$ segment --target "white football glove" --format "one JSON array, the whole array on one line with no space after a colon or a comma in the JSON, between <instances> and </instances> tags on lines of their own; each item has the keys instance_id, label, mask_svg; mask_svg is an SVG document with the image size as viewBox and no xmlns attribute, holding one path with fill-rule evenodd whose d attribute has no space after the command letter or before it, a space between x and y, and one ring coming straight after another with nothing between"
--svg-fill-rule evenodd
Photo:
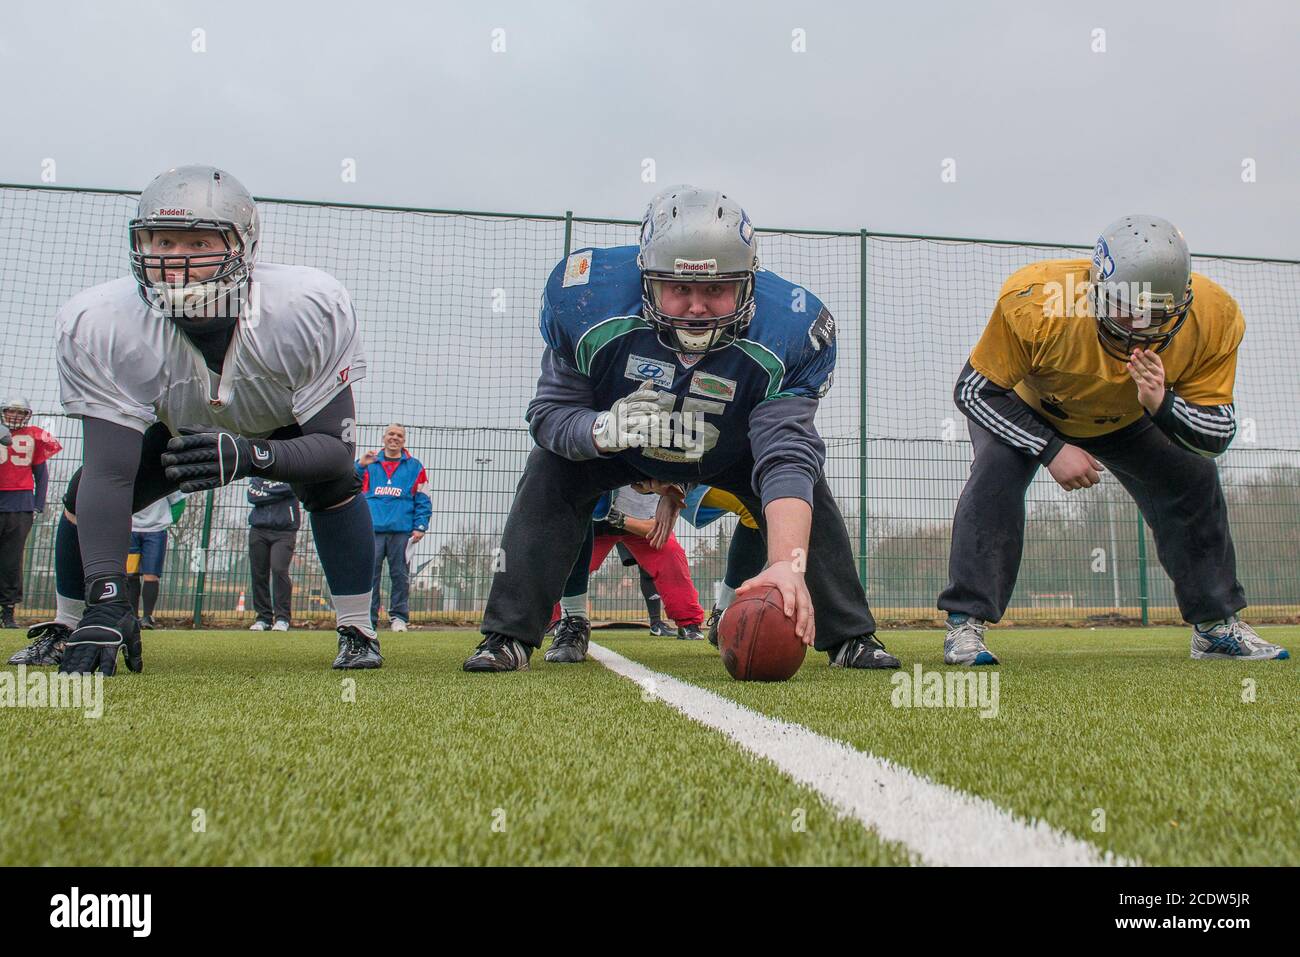
<instances>
[{"instance_id":1,"label":"white football glove","mask_svg":"<svg viewBox=\"0 0 1300 957\"><path fill-rule=\"evenodd\" d=\"M611 409L598 415L593 426L593 435L596 447L602 453L620 452L630 448L662 445L670 442L668 411L660 402L659 393L651 387L645 387L617 401Z\"/></svg>"}]
</instances>

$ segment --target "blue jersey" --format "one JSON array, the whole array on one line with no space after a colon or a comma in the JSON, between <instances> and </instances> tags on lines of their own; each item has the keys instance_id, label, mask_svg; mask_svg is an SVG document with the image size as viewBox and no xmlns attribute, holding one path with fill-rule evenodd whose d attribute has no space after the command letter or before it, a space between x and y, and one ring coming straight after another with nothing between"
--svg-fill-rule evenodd
<instances>
[{"instance_id":1,"label":"blue jersey","mask_svg":"<svg viewBox=\"0 0 1300 957\"><path fill-rule=\"evenodd\" d=\"M676 481L700 481L750 458L750 417L760 404L790 397L818 400L830 387L836 356L834 318L815 295L769 271L758 271L755 280L756 312L743 337L724 349L698 358L681 356L661 343L652 327L642 316L642 288L636 246L579 250L558 265L549 278L543 298L540 323L543 338L559 360L591 381L594 408L602 410L649 383L672 396L672 412L691 413L697 441L694 449L635 448L619 453L644 475Z\"/></svg>"}]
</instances>

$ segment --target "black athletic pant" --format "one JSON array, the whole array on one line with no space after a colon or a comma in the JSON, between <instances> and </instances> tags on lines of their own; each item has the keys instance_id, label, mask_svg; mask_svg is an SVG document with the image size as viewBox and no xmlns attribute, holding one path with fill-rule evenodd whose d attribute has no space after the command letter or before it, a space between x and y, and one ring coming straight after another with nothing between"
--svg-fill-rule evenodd
<instances>
[{"instance_id":1,"label":"black athletic pant","mask_svg":"<svg viewBox=\"0 0 1300 957\"><path fill-rule=\"evenodd\" d=\"M291 610L293 583L289 571L296 544L297 530L278 530L250 527L249 532L249 546L250 564L253 581L253 604L258 619L270 623L279 620L291 621Z\"/></svg>"},{"instance_id":2,"label":"black athletic pant","mask_svg":"<svg viewBox=\"0 0 1300 957\"><path fill-rule=\"evenodd\" d=\"M1105 436L1086 439L1061 437L1097 458L1133 497L1154 535L1159 561L1172 580L1181 615L1190 624L1222 619L1246 607L1244 592L1236 576L1236 564L1225 500L1214 461L1175 445L1148 417ZM968 422L974 453L970 476L960 498L954 518L948 582L937 603L941 609L996 623L1002 616L1014 590L1022 555L1026 511L1025 494L1040 466L1037 460L1002 442L977 423Z\"/></svg>"},{"instance_id":3,"label":"black athletic pant","mask_svg":"<svg viewBox=\"0 0 1300 957\"><path fill-rule=\"evenodd\" d=\"M0 606L8 607L20 603L23 598L23 562L26 542L33 524L33 513L29 511L0 512Z\"/></svg>"},{"instance_id":4,"label":"black athletic pant","mask_svg":"<svg viewBox=\"0 0 1300 957\"><path fill-rule=\"evenodd\" d=\"M602 493L647 478L618 457L575 462L538 447L529 456L502 536L503 569L494 576L481 631L505 635L539 648L542 637L591 522L591 514ZM874 633L876 626L857 575L845 523L823 476L815 486L806 582L814 608L817 650L831 650L847 639ZM700 480L738 496L767 533L759 498L751 485L753 461L746 461L720 475L705 476Z\"/></svg>"}]
</instances>

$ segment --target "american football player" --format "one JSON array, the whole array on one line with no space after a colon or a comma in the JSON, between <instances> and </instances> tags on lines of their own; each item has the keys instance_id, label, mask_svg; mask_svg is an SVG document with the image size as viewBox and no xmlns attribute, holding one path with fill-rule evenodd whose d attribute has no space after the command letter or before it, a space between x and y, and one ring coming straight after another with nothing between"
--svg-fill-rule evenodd
<instances>
[{"instance_id":1,"label":"american football player","mask_svg":"<svg viewBox=\"0 0 1300 957\"><path fill-rule=\"evenodd\" d=\"M759 266L754 228L739 203L719 191L683 186L666 189L652 201L643 218L639 245L575 251L554 269L544 291L540 323L545 346L537 389L526 415L537 446L529 456L503 535L504 567L494 578L482 625L483 640L463 666L469 671L525 671L581 544L598 498L606 491L648 479L712 485L735 494L766 529L768 566L740 588L777 587L801 640L824 652L833 666L864 668L898 667L880 642L852 558L847 531L823 474L825 450L813 423L819 400L830 386L836 355L834 318L815 295Z\"/></svg>"},{"instance_id":2,"label":"american football player","mask_svg":"<svg viewBox=\"0 0 1300 957\"><path fill-rule=\"evenodd\" d=\"M379 668L383 658L369 620L373 543L371 521L353 468L355 415L352 387L367 371L350 295L334 278L316 269L261 262L259 215L252 197L233 176L211 166L184 166L165 171L144 190L129 228L131 275L81 292L59 310L57 354L62 404L68 415L83 420L84 462L69 484L56 540L57 620L30 632L33 643L65 639L61 671L114 673L120 648L131 671L142 670L139 623L129 602L125 566L133 513L176 490L189 493L213 489L249 476L290 482L311 516L313 535L336 611L339 648L335 668Z\"/></svg>"},{"instance_id":3,"label":"american football player","mask_svg":"<svg viewBox=\"0 0 1300 957\"><path fill-rule=\"evenodd\" d=\"M1191 626L1192 659L1285 659L1288 651L1261 638L1238 614L1247 602L1238 577L1225 500L1213 459L1227 449L1237 429L1233 398L1237 352L1245 330L1241 308L1223 288L1193 271L1184 235L1165 219L1133 214L1108 225L1096 242L1093 258L1040 261L1015 272L1004 284L988 324L959 377L953 397L968 421L975 458L954 519L948 583L937 603L948 615L944 661L959 665L992 665L999 661L984 642L986 624L1000 620L1014 589L1022 553L1026 490L1041 465L1066 491L1092 487L1107 468L1133 497L1154 534L1159 560L1172 580L1181 615Z\"/></svg>"},{"instance_id":4,"label":"american football player","mask_svg":"<svg viewBox=\"0 0 1300 957\"><path fill-rule=\"evenodd\" d=\"M31 424L32 408L27 399L15 395L5 400L0 415L10 441L0 445L0 627L17 628L14 608L23 598L23 561L25 549L35 515L44 511L48 486L48 460L63 448L57 439L45 430Z\"/></svg>"}]
</instances>

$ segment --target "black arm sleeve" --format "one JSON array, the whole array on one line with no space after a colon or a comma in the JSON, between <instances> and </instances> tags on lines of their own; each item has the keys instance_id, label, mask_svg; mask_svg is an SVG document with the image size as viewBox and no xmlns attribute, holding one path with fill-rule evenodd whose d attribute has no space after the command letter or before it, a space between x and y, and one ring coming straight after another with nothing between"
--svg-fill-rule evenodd
<instances>
[{"instance_id":1,"label":"black arm sleeve","mask_svg":"<svg viewBox=\"0 0 1300 957\"><path fill-rule=\"evenodd\" d=\"M84 459L76 503L78 535L86 581L111 575L122 576L126 573L125 562L130 543L133 491L142 453L143 435L133 429L97 418L83 417Z\"/></svg>"},{"instance_id":2,"label":"black arm sleeve","mask_svg":"<svg viewBox=\"0 0 1300 957\"><path fill-rule=\"evenodd\" d=\"M1203 406L1188 402L1168 388L1163 403L1152 418L1160 429L1173 441L1205 457L1215 457L1226 451L1237 431L1234 404Z\"/></svg>"},{"instance_id":3,"label":"black arm sleeve","mask_svg":"<svg viewBox=\"0 0 1300 957\"><path fill-rule=\"evenodd\" d=\"M350 387L338 394L314 416L300 426L303 436L294 438L269 440L275 457L272 467L258 473L266 478L295 483L319 483L339 478L353 471L355 444L355 404Z\"/></svg>"},{"instance_id":4,"label":"black arm sleeve","mask_svg":"<svg viewBox=\"0 0 1300 957\"><path fill-rule=\"evenodd\" d=\"M1055 432L1035 415L1030 407L1011 390L1000 387L978 372L967 361L954 390L954 401L961 412L969 419L989 431L999 440L1038 460L1045 466L1053 460L1065 443Z\"/></svg>"},{"instance_id":5,"label":"black arm sleeve","mask_svg":"<svg viewBox=\"0 0 1300 957\"><path fill-rule=\"evenodd\" d=\"M755 464L753 472L753 486L760 493L762 507L779 498L799 498L812 505L813 487L822 474L825 460L825 446L814 425L814 418L818 405L818 400L800 396L791 396L763 401L750 412L749 437Z\"/></svg>"},{"instance_id":6,"label":"black arm sleeve","mask_svg":"<svg viewBox=\"0 0 1300 957\"><path fill-rule=\"evenodd\" d=\"M570 366L548 346L543 355L540 374L534 397L528 407L525 417L535 442L541 447L573 461L583 461L601 457L595 445L593 427L598 414L594 408L593 387L589 378Z\"/></svg>"},{"instance_id":7,"label":"black arm sleeve","mask_svg":"<svg viewBox=\"0 0 1300 957\"><path fill-rule=\"evenodd\" d=\"M48 464L43 462L33 466L35 504L36 510L43 510L46 504L48 489Z\"/></svg>"}]
</instances>

